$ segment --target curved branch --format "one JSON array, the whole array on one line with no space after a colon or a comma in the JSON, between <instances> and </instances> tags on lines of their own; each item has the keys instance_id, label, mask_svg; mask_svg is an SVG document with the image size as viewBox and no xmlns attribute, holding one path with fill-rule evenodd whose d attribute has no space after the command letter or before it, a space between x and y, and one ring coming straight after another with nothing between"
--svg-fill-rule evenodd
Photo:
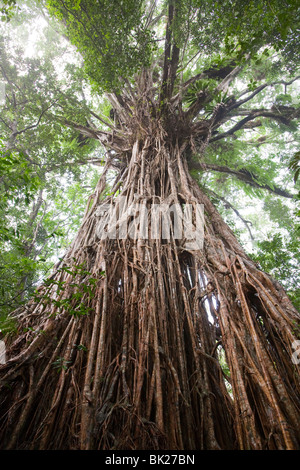
<instances>
[{"instance_id":1,"label":"curved branch","mask_svg":"<svg viewBox=\"0 0 300 470\"><path fill-rule=\"evenodd\" d=\"M266 184L261 184L256 181L255 178L248 170L244 169L235 170L230 168L226 166L218 166L220 165L202 163L193 161L194 162L189 162L189 170L214 171L224 173L235 176L240 180L246 183L255 188L259 189L263 189L268 191L278 196L289 198L294 198L295 196L287 191L275 186L272 187Z\"/></svg>"},{"instance_id":2,"label":"curved branch","mask_svg":"<svg viewBox=\"0 0 300 470\"><path fill-rule=\"evenodd\" d=\"M255 96L268 86L271 86L268 84L263 84L258 87L247 97L242 100L238 101L232 105L229 109L230 110L240 107L243 104L249 101Z\"/></svg>"},{"instance_id":3,"label":"curved branch","mask_svg":"<svg viewBox=\"0 0 300 470\"><path fill-rule=\"evenodd\" d=\"M246 227L249 233L251 240L254 240L254 237L250 228L249 225L252 225L252 222L243 218L243 217L240 213L228 200L221 196L216 193L210 189L206 189L207 191L215 197L220 200L224 203L225 208L229 208L235 212L235 213L238 217L243 223Z\"/></svg>"},{"instance_id":4,"label":"curved branch","mask_svg":"<svg viewBox=\"0 0 300 470\"><path fill-rule=\"evenodd\" d=\"M300 76L296 76L288 82L283 80L274 82L268 83L263 84L257 87L249 96L242 100L238 101L233 105L230 108L230 110L234 109L238 107L252 99L253 97L259 93L265 88L269 86L274 86L280 84L284 85L286 87L292 84L296 81L300 79ZM246 94L251 90L245 90L240 96L240 97L245 94Z\"/></svg>"},{"instance_id":5,"label":"curved branch","mask_svg":"<svg viewBox=\"0 0 300 470\"><path fill-rule=\"evenodd\" d=\"M116 145L117 146L121 146L124 144L123 140L114 130L111 132L103 131L82 125L66 119L59 120L66 126L74 129L82 134L82 135L92 139L98 140L104 147L108 147L112 148Z\"/></svg>"},{"instance_id":6,"label":"curved branch","mask_svg":"<svg viewBox=\"0 0 300 470\"><path fill-rule=\"evenodd\" d=\"M270 109L260 109L246 110L242 109L236 111L236 115L244 115L246 116L237 123L230 129L222 133L216 135L210 139L210 142L214 142L220 140L224 138L232 135L242 128L244 128L249 121L252 121L259 117L265 117L271 119L288 126L293 119L299 115L299 110L292 107L280 106L274 106ZM218 126L222 125L226 120L224 120L224 112L222 116L222 121L219 121ZM229 121L234 115L227 115Z\"/></svg>"},{"instance_id":7,"label":"curved branch","mask_svg":"<svg viewBox=\"0 0 300 470\"><path fill-rule=\"evenodd\" d=\"M253 120L257 118L259 115L250 113L250 114L243 119L242 119L230 129L229 130L222 133L216 135L210 139L210 142L214 142L222 139L226 137L231 136L236 132L244 127L248 122ZM218 125L223 124L224 124L224 121L218 123Z\"/></svg>"},{"instance_id":8,"label":"curved branch","mask_svg":"<svg viewBox=\"0 0 300 470\"><path fill-rule=\"evenodd\" d=\"M236 131L246 126L248 121L250 121L260 116L269 118L289 126L291 120L299 116L299 110L292 107L284 106L280 106L273 105L271 109L239 109L242 105L250 101L263 90L266 88L281 84L286 87L292 84L296 81L300 79L300 75L287 82L285 81L278 81L270 83L265 83L259 86L255 89L245 98L238 101L233 97L227 104L223 103L222 113L214 126L215 129L223 124L235 115L245 115L246 117L229 130L212 138L210 141L214 141L219 140L229 135L233 135ZM191 118L196 117L198 113L207 102L211 101L211 96L215 96L219 91L225 91L230 83L237 75L242 68L238 66L234 67L228 68L228 74L211 94L206 93L202 93L194 104L190 108L187 112ZM189 85L196 80L205 77L205 72L202 73L192 78L185 84ZM241 96L249 92L252 90L247 90L240 95ZM230 112L236 110L234 114ZM222 78L220 74L218 78ZM223 71L221 68L219 72ZM172 99L175 100L176 96Z\"/></svg>"},{"instance_id":9,"label":"curved branch","mask_svg":"<svg viewBox=\"0 0 300 470\"><path fill-rule=\"evenodd\" d=\"M40 123L42 118L47 111L59 100L55 100L55 101L45 108L41 113L36 123L28 126L18 131L17 130L12 133L13 138L14 137L23 133L31 129L38 127Z\"/></svg>"}]
</instances>

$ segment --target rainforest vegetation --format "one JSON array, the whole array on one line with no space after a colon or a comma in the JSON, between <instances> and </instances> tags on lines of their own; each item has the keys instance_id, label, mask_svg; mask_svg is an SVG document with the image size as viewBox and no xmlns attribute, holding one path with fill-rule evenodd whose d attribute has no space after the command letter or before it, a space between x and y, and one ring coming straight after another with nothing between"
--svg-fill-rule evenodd
<instances>
[{"instance_id":1,"label":"rainforest vegetation","mask_svg":"<svg viewBox=\"0 0 300 470\"><path fill-rule=\"evenodd\" d=\"M300 153L299 148L299 38L300 12L297 0L97 0L7 0L0 3L0 327L6 347L7 363L0 365L0 449L136 450L141 449L228 449L251 450L299 449L300 386L299 363L294 353L300 339L299 210ZM176 207L180 218L187 207L204 209L204 246L191 248L171 231L169 238L161 231L157 237L100 237L107 227L124 223L135 229L142 219L135 220L131 208L139 201L147 211L150 232L154 206Z\"/></svg>"}]
</instances>

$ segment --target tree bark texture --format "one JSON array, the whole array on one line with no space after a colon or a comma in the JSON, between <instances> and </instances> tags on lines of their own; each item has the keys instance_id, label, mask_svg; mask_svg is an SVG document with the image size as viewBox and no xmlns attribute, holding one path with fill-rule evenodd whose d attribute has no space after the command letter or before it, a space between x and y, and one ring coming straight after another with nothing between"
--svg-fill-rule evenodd
<instances>
[{"instance_id":1,"label":"tree bark texture","mask_svg":"<svg viewBox=\"0 0 300 470\"><path fill-rule=\"evenodd\" d=\"M0 443L2 449L299 449L299 365L292 363L293 343L299 333L299 316L281 286L258 268L246 254L207 196L189 175L185 153L189 139L183 120L176 128L169 119L167 126L152 113L151 101L140 95L143 106L134 108L141 113L133 116L117 96L110 95L122 130L109 140L103 132L98 140L106 141L108 149L113 150L94 193L90 198L78 236L48 281L38 288L37 296L14 314L18 321L19 334L12 339L7 352L9 361L0 367ZM138 201L145 201L151 213L151 204L205 205L204 249L188 250L182 240L158 238L136 239L128 237L124 239L99 239L99 208L117 203L121 195L129 206ZM109 164L121 155L118 176L109 196L103 197ZM203 142L209 137L208 123L204 122L196 129Z\"/></svg>"}]
</instances>

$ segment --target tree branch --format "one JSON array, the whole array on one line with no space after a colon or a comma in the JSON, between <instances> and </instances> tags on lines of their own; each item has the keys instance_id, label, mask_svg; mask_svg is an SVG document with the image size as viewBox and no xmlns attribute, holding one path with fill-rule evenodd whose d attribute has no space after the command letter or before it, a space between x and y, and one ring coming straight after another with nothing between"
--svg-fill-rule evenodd
<instances>
[{"instance_id":1,"label":"tree branch","mask_svg":"<svg viewBox=\"0 0 300 470\"><path fill-rule=\"evenodd\" d=\"M172 24L174 20L175 14L175 8L170 1L168 12L168 20L166 30L165 48L164 57L164 62L161 88L160 101L167 100L171 98L174 86L179 59L179 55L180 49L173 43L172 45Z\"/></svg>"},{"instance_id":2,"label":"tree branch","mask_svg":"<svg viewBox=\"0 0 300 470\"><path fill-rule=\"evenodd\" d=\"M223 92L227 90L229 85L244 67L240 66L236 66L232 68L230 67L226 72L227 74L215 89L211 92L204 91L199 94L197 99L189 108L185 113L188 118L192 119L196 117L205 104L209 103L218 93ZM228 70L230 70L228 74L227 72ZM222 114L223 116L223 111Z\"/></svg>"},{"instance_id":3,"label":"tree branch","mask_svg":"<svg viewBox=\"0 0 300 470\"><path fill-rule=\"evenodd\" d=\"M259 93L265 88L270 85L266 84L263 84L265 85L261 85L253 91L253 93L246 98L242 100L238 101L231 106L230 106L229 110L231 111L231 110L239 107L243 104L249 101L250 100Z\"/></svg>"},{"instance_id":4,"label":"tree branch","mask_svg":"<svg viewBox=\"0 0 300 470\"><path fill-rule=\"evenodd\" d=\"M225 66L220 68L214 67L208 68L210 69L205 70L198 74L192 77L188 80L182 84L180 93L179 93L175 95L172 99L172 102L177 100L181 93L182 94L187 90L189 86L196 82L198 80L208 78L224 79L227 75L233 71L236 65L234 59L231 63ZM191 59L192 61L199 53L199 52Z\"/></svg>"},{"instance_id":5,"label":"tree branch","mask_svg":"<svg viewBox=\"0 0 300 470\"><path fill-rule=\"evenodd\" d=\"M228 74L216 88L213 93L215 94L226 91L231 82L233 81L243 68L242 66L237 66L231 70Z\"/></svg>"},{"instance_id":6,"label":"tree branch","mask_svg":"<svg viewBox=\"0 0 300 470\"><path fill-rule=\"evenodd\" d=\"M295 196L287 191L275 186L272 187L266 184L261 184L257 182L254 175L245 169L234 170L226 166L223 166L201 162L189 161L189 169L191 170L210 171L214 171L224 173L235 176L240 180L246 183L255 188L259 189L263 189L268 191L278 196L293 199Z\"/></svg>"},{"instance_id":7,"label":"tree branch","mask_svg":"<svg viewBox=\"0 0 300 470\"><path fill-rule=\"evenodd\" d=\"M230 129L220 134L216 135L210 139L210 142L214 142L224 138L232 135L239 130L245 127L248 122L254 120L259 117L264 117L272 119L286 125L290 124L291 120L298 116L300 110L290 107L279 107L273 107L269 110L263 109L243 110L245 109L237 110L235 115L246 115L246 117L242 119ZM225 123L223 113L222 120L223 121L219 121L217 125L219 126ZM231 119L234 115L227 115L227 120Z\"/></svg>"},{"instance_id":8,"label":"tree branch","mask_svg":"<svg viewBox=\"0 0 300 470\"><path fill-rule=\"evenodd\" d=\"M256 88L251 95L244 99L245 100L237 101L234 105L230 107L230 110L238 107L250 100L257 94L265 88L269 86L273 86L281 84L285 86L286 87L292 84L296 81L300 79L300 76L296 76L288 82L283 80L274 82L268 83L263 84ZM244 90L240 95L240 97L244 95L245 94L249 93L250 90Z\"/></svg>"},{"instance_id":9,"label":"tree branch","mask_svg":"<svg viewBox=\"0 0 300 470\"><path fill-rule=\"evenodd\" d=\"M14 131L12 135L14 137L23 133L31 129L38 127L39 123L40 125L41 120L44 115L58 100L55 100L55 101L45 108L40 115L36 123L27 127L23 129L18 131Z\"/></svg>"},{"instance_id":10,"label":"tree branch","mask_svg":"<svg viewBox=\"0 0 300 470\"><path fill-rule=\"evenodd\" d=\"M89 110L90 114L93 116L103 124L108 127L112 129L114 129L114 126L113 125L109 123L98 115L98 114L91 110Z\"/></svg>"},{"instance_id":11,"label":"tree branch","mask_svg":"<svg viewBox=\"0 0 300 470\"><path fill-rule=\"evenodd\" d=\"M252 222L245 219L244 219L240 213L228 200L221 196L216 193L210 189L206 189L206 190L218 199L221 200L224 204L225 208L229 208L235 212L235 213L240 219L246 227L249 233L251 240L254 240L254 238L250 228L249 225L252 225Z\"/></svg>"}]
</instances>

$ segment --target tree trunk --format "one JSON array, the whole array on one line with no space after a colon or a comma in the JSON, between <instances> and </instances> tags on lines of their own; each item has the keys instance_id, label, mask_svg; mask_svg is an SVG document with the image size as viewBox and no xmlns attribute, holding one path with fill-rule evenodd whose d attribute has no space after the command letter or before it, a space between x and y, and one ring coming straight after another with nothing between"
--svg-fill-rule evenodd
<instances>
[{"instance_id":1,"label":"tree trunk","mask_svg":"<svg viewBox=\"0 0 300 470\"><path fill-rule=\"evenodd\" d=\"M78 234L62 263L26 307L18 310L19 334L8 349L9 362L1 367L1 417L0 440L2 449L297 449L299 442L299 368L291 359L299 316L280 285L258 269L245 253L208 198L190 177L184 157L184 148L172 143L159 128L145 139L134 141L130 161L109 196L101 200L108 166L104 171L94 194L90 199ZM184 241L176 238L165 239L160 231L158 237L130 238L101 238L105 226L120 222L120 218L113 220L107 207L117 207L120 200L126 201L126 208L141 200L150 211L153 203L179 206L204 204L205 222L203 249L188 249Z\"/></svg>"}]
</instances>

